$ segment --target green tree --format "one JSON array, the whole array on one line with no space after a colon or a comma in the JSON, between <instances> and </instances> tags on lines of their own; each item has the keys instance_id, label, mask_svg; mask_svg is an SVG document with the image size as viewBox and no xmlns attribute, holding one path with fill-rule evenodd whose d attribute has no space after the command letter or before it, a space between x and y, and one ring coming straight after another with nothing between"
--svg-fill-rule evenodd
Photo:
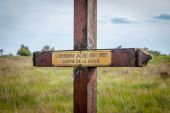
<instances>
[{"instance_id":1,"label":"green tree","mask_svg":"<svg viewBox=\"0 0 170 113\"><path fill-rule=\"evenodd\" d=\"M21 45L20 49L17 51L17 55L24 56L31 56L32 55L30 50L29 50L28 46Z\"/></svg>"},{"instance_id":2,"label":"green tree","mask_svg":"<svg viewBox=\"0 0 170 113\"><path fill-rule=\"evenodd\" d=\"M0 56L4 55L3 54L3 49L0 49Z\"/></svg>"},{"instance_id":3,"label":"green tree","mask_svg":"<svg viewBox=\"0 0 170 113\"><path fill-rule=\"evenodd\" d=\"M42 49L41 51L55 51L55 48L53 47L52 46L51 49L49 45L45 45Z\"/></svg>"},{"instance_id":4,"label":"green tree","mask_svg":"<svg viewBox=\"0 0 170 113\"><path fill-rule=\"evenodd\" d=\"M42 49L41 51L49 51L50 50L50 46L49 45L45 45Z\"/></svg>"},{"instance_id":5,"label":"green tree","mask_svg":"<svg viewBox=\"0 0 170 113\"><path fill-rule=\"evenodd\" d=\"M149 50L147 47L144 47L144 50L148 51L148 53L154 56L157 56L164 55L163 53L162 55L160 51Z\"/></svg>"},{"instance_id":6,"label":"green tree","mask_svg":"<svg viewBox=\"0 0 170 113\"><path fill-rule=\"evenodd\" d=\"M160 51L157 51L149 50L149 53L155 56L159 56L162 55Z\"/></svg>"},{"instance_id":7,"label":"green tree","mask_svg":"<svg viewBox=\"0 0 170 113\"><path fill-rule=\"evenodd\" d=\"M51 50L49 51L55 51L55 48L53 47L49 49Z\"/></svg>"}]
</instances>

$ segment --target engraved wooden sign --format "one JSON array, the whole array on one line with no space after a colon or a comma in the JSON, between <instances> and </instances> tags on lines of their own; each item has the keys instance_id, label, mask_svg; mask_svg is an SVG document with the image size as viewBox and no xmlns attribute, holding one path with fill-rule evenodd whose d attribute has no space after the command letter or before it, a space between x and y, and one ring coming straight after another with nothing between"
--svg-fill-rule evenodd
<instances>
[{"instance_id":1,"label":"engraved wooden sign","mask_svg":"<svg viewBox=\"0 0 170 113\"><path fill-rule=\"evenodd\" d=\"M95 67L140 67L146 64L148 60L150 60L152 57L144 51L142 49L132 48L128 48L124 49L115 49L99 50L101 49L95 50L86 50L80 51L70 50L56 51L38 52L34 52L33 59L34 63L34 66L41 67L78 67L82 66Z\"/></svg>"},{"instance_id":2,"label":"engraved wooden sign","mask_svg":"<svg viewBox=\"0 0 170 113\"><path fill-rule=\"evenodd\" d=\"M112 57L112 52L109 50L94 50L90 51L62 51L52 52L52 65L55 66L107 66L111 65L112 61L110 60L112 60L111 55Z\"/></svg>"}]
</instances>

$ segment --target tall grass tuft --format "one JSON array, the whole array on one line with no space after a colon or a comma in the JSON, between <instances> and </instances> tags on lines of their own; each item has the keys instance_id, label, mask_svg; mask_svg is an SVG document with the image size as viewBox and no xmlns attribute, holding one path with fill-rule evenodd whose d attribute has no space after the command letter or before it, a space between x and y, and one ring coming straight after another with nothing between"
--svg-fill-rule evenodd
<instances>
[{"instance_id":1,"label":"tall grass tuft","mask_svg":"<svg viewBox=\"0 0 170 113\"><path fill-rule=\"evenodd\" d=\"M32 66L32 61L31 57L0 57L0 113L73 113L73 73L72 68L40 68ZM119 67L110 68L108 67L98 68L98 73L97 80L98 78L97 89L97 109L98 113L170 113L170 56L156 56L146 67L132 68L124 68L126 67L118 68Z\"/></svg>"}]
</instances>

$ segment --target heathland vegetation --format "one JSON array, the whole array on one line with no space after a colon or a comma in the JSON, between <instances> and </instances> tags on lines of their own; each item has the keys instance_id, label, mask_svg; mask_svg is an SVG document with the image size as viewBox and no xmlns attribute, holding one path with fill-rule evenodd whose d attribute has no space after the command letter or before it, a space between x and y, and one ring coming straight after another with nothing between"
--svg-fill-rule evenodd
<instances>
[{"instance_id":1,"label":"heathland vegetation","mask_svg":"<svg viewBox=\"0 0 170 113\"><path fill-rule=\"evenodd\" d=\"M31 56L32 54L28 47L28 46L21 45L20 49L17 51L17 55L24 56Z\"/></svg>"},{"instance_id":2,"label":"heathland vegetation","mask_svg":"<svg viewBox=\"0 0 170 113\"><path fill-rule=\"evenodd\" d=\"M32 66L32 58L30 57L13 56L13 57L2 56L0 59L0 113L73 113L73 73L72 68L64 68L60 67L52 68L40 68ZM98 113L170 113L170 56L164 55L154 55L152 60L147 64L149 65L145 67L131 68L117 68L119 67L111 68L106 67L104 68L98 68L97 96L97 109Z\"/></svg>"}]
</instances>

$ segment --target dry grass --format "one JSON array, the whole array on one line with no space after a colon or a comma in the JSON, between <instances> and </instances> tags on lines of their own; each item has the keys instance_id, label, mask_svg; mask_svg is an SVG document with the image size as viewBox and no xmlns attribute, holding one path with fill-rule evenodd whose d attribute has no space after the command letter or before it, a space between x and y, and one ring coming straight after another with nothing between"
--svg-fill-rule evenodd
<instances>
[{"instance_id":1,"label":"dry grass","mask_svg":"<svg viewBox=\"0 0 170 113\"><path fill-rule=\"evenodd\" d=\"M36 68L32 66L32 62L30 57L0 57L0 113L73 113L73 85L72 68ZM148 65L147 67L137 68L98 68L98 86L97 90L98 100L97 105L98 109L98 113L170 113L170 57L164 56L158 56L153 59Z\"/></svg>"}]
</instances>

